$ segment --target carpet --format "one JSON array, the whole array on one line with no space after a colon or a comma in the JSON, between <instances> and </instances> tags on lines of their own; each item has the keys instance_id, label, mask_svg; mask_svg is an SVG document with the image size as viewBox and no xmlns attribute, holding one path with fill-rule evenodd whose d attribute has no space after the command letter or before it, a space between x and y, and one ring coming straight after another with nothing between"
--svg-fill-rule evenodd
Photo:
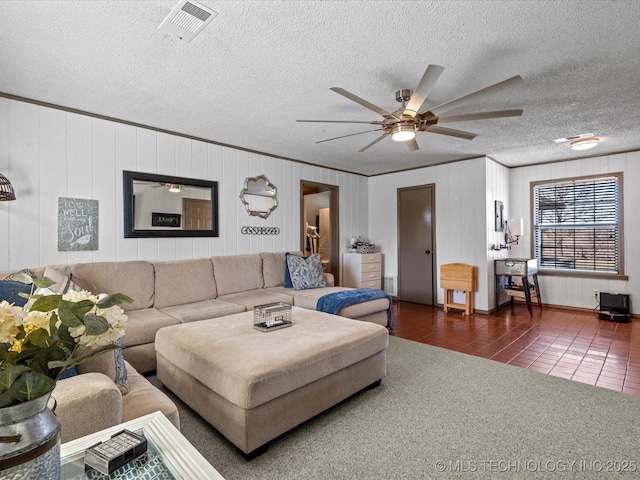
<instances>
[{"instance_id":1,"label":"carpet","mask_svg":"<svg viewBox=\"0 0 640 480\"><path fill-rule=\"evenodd\" d=\"M390 336L387 358L387 375L378 388L357 394L271 442L267 453L247 463L229 442L172 394L164 390L179 406L182 433L226 479L408 479L453 478L472 479L499 478L547 479L551 478L574 479L607 478L619 475L629 479L640 476L640 398L631 395L547 375L500 363ZM149 376L152 383L162 388L155 376Z\"/></svg>"}]
</instances>

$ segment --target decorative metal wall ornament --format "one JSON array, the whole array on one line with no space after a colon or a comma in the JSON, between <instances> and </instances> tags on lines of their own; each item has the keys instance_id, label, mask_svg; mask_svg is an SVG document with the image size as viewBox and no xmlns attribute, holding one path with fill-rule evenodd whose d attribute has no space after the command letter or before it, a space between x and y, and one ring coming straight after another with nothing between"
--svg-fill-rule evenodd
<instances>
[{"instance_id":1,"label":"decorative metal wall ornament","mask_svg":"<svg viewBox=\"0 0 640 480\"><path fill-rule=\"evenodd\" d=\"M245 235L276 235L280 234L280 229L277 227L263 227L243 226L241 229L241 233Z\"/></svg>"}]
</instances>

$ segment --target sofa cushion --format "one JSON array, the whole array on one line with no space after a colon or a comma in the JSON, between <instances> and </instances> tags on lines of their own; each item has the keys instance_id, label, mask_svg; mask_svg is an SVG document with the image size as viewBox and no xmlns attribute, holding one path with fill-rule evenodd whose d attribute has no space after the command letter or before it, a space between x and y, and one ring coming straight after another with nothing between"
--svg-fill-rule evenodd
<instances>
[{"instance_id":1,"label":"sofa cushion","mask_svg":"<svg viewBox=\"0 0 640 480\"><path fill-rule=\"evenodd\" d=\"M286 255L292 255L301 256L303 255L302 251L274 253L268 252L259 253L263 261L263 266L264 288L267 288L279 286L287 286L292 287L291 281L286 260Z\"/></svg>"},{"instance_id":2,"label":"sofa cushion","mask_svg":"<svg viewBox=\"0 0 640 480\"><path fill-rule=\"evenodd\" d=\"M351 288L343 287L325 287L321 288L296 291L292 289L289 289L294 299L294 305L303 308L312 310L316 310L317 301L321 297L328 294L346 290L352 290Z\"/></svg>"},{"instance_id":3,"label":"sofa cushion","mask_svg":"<svg viewBox=\"0 0 640 480\"><path fill-rule=\"evenodd\" d=\"M125 334L122 338L122 344L124 348L137 345L153 343L155 339L156 332L163 327L180 323L179 320L154 308L149 308L145 309L137 310L127 312L128 320L125 329Z\"/></svg>"},{"instance_id":4,"label":"sofa cushion","mask_svg":"<svg viewBox=\"0 0 640 480\"><path fill-rule=\"evenodd\" d=\"M160 309L160 311L169 315L179 320L183 323L225 316L246 311L245 307L236 303L231 303L218 299L214 299L182 305L173 306Z\"/></svg>"},{"instance_id":5,"label":"sofa cushion","mask_svg":"<svg viewBox=\"0 0 640 480\"><path fill-rule=\"evenodd\" d=\"M315 310L319 298L327 294L333 293L346 290L353 290L353 288L328 286L324 288L310 289L297 291L291 288L277 287L271 287L268 291L292 296L294 306L311 310ZM381 323L376 319L376 323L387 325L387 311L389 307L389 302L387 298L381 298L364 302L346 307L339 311L338 315L343 317L362 320L366 320L365 317L382 313L385 322Z\"/></svg>"},{"instance_id":6,"label":"sofa cushion","mask_svg":"<svg viewBox=\"0 0 640 480\"><path fill-rule=\"evenodd\" d=\"M75 264L71 267L72 281L95 294L104 293L110 294L121 293L126 295L133 299L133 303L120 305L126 311L137 310L152 307L154 300L154 269L151 263L144 261L126 261L122 262L103 262Z\"/></svg>"},{"instance_id":7,"label":"sofa cushion","mask_svg":"<svg viewBox=\"0 0 640 480\"><path fill-rule=\"evenodd\" d=\"M263 288L264 284L262 270L262 257L257 254L245 254L247 255L224 256L217 256L211 258L213 265L214 273L218 296L226 295L238 292Z\"/></svg>"},{"instance_id":8,"label":"sofa cushion","mask_svg":"<svg viewBox=\"0 0 640 480\"><path fill-rule=\"evenodd\" d=\"M218 300L222 300L241 305L247 310L252 310L255 306L278 302L283 302L292 304L293 300L292 296L271 290L259 289L246 291L218 297Z\"/></svg>"},{"instance_id":9,"label":"sofa cushion","mask_svg":"<svg viewBox=\"0 0 640 480\"><path fill-rule=\"evenodd\" d=\"M273 253L265 252L260 254L262 261L262 265L264 281L264 288L279 286L283 286L285 282L285 253Z\"/></svg>"},{"instance_id":10,"label":"sofa cushion","mask_svg":"<svg viewBox=\"0 0 640 480\"><path fill-rule=\"evenodd\" d=\"M55 414L61 425L61 441L66 442L101 430L121 423L123 414L123 397L115 384L104 374L95 372L76 376L57 382L52 394L57 403Z\"/></svg>"},{"instance_id":11,"label":"sofa cushion","mask_svg":"<svg viewBox=\"0 0 640 480\"><path fill-rule=\"evenodd\" d=\"M287 255L287 262L294 290L299 290L326 287L326 283L320 254L314 254L305 258L292 255Z\"/></svg>"},{"instance_id":12,"label":"sofa cushion","mask_svg":"<svg viewBox=\"0 0 640 480\"><path fill-rule=\"evenodd\" d=\"M172 306L213 299L217 296L216 287L213 275L213 266L210 259L187 260L166 262L157 262L153 264L155 272L155 290L154 307L158 309Z\"/></svg>"},{"instance_id":13,"label":"sofa cushion","mask_svg":"<svg viewBox=\"0 0 640 480\"><path fill-rule=\"evenodd\" d=\"M78 365L76 370L78 374L90 373L92 372L101 373L109 377L118 387L122 395L126 395L129 391L129 385L128 374L122 354L122 348L108 351L102 354L92 358ZM121 341L120 339L116 342L120 347ZM79 354L84 355L89 352L84 351Z\"/></svg>"},{"instance_id":14,"label":"sofa cushion","mask_svg":"<svg viewBox=\"0 0 640 480\"><path fill-rule=\"evenodd\" d=\"M130 373L130 393L122 398L123 407L122 416L122 422L124 422L149 414L159 410L179 429L180 428L179 413L176 405L160 390L154 386L142 375L133 368L130 364L126 363L127 369Z\"/></svg>"}]
</instances>

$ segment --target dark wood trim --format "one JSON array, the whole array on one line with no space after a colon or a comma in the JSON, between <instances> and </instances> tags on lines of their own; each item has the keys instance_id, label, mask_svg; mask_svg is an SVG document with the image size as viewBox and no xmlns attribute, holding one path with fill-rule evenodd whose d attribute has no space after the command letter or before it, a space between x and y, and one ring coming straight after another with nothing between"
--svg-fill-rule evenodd
<instances>
[{"instance_id":1,"label":"dark wood trim","mask_svg":"<svg viewBox=\"0 0 640 480\"><path fill-rule=\"evenodd\" d=\"M336 286L341 285L340 241L339 200L339 186L320 183L301 179L300 182L300 239L301 251L305 252L305 237L306 235L304 221L304 201L305 189L310 187L317 193L329 191L330 195L329 205L330 211L330 220L331 236L330 240L331 248L331 252L329 264L329 269L334 276Z\"/></svg>"},{"instance_id":2,"label":"dark wood trim","mask_svg":"<svg viewBox=\"0 0 640 480\"><path fill-rule=\"evenodd\" d=\"M154 131L219 146L270 157L310 166L317 167L326 168L330 170L366 177L367 175L333 167L321 166L310 162L246 148L220 142L179 132L168 130L117 118L50 103L0 92L0 97L63 111L67 112L122 124Z\"/></svg>"},{"instance_id":3,"label":"dark wood trim","mask_svg":"<svg viewBox=\"0 0 640 480\"><path fill-rule=\"evenodd\" d=\"M534 188L538 185L559 182L578 180L589 178L596 178L613 176L618 178L618 186L619 190L618 199L618 208L619 220L618 224L619 244L619 270L618 274L574 271L566 270L539 269L538 273L541 275L570 277L577 278L587 278L621 280L628 280L628 276L625 273L624 248L624 174L623 171L584 175L559 178L551 178L544 180L536 180L530 182L530 215L529 219L530 251L530 258L535 258L535 250L534 213L535 209Z\"/></svg>"},{"instance_id":4,"label":"dark wood trim","mask_svg":"<svg viewBox=\"0 0 640 480\"><path fill-rule=\"evenodd\" d=\"M206 143L279 159L310 166L325 168L334 171L365 177L373 177L404 172L475 159L487 158L509 169L538 165L543 165L605 156L616 155L640 151L636 149L607 152L576 158L569 158L546 161L547 162L518 165L513 167L505 165L486 154L481 154L433 163L426 165L395 170L377 174L368 175L338 168L318 165L310 162L228 144L187 134L159 128L147 125L64 106L6 93L0 91L0 97L73 113L127 125L146 129L177 136Z\"/></svg>"}]
</instances>

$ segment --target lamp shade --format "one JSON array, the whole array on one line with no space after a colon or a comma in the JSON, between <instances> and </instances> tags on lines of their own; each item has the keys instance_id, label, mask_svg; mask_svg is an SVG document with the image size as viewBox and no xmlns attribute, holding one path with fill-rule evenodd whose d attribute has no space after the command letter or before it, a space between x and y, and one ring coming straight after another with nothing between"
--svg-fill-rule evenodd
<instances>
[{"instance_id":1,"label":"lamp shade","mask_svg":"<svg viewBox=\"0 0 640 480\"><path fill-rule=\"evenodd\" d=\"M0 201L8 201L15 200L16 198L13 187L10 182L5 176L0 173Z\"/></svg>"},{"instance_id":2,"label":"lamp shade","mask_svg":"<svg viewBox=\"0 0 640 480\"><path fill-rule=\"evenodd\" d=\"M512 237L513 236L522 236L523 234L524 228L523 230L524 223L523 219L511 219L513 220L509 220L510 229Z\"/></svg>"}]
</instances>

